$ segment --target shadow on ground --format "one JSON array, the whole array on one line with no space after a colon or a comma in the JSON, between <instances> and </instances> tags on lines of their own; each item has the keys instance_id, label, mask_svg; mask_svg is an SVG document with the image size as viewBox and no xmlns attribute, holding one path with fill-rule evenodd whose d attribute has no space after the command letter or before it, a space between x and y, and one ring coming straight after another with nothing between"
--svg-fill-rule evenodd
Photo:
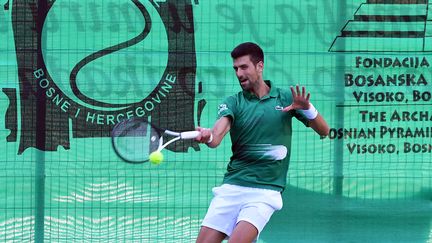
<instances>
[{"instance_id":1,"label":"shadow on ground","mask_svg":"<svg viewBox=\"0 0 432 243\"><path fill-rule=\"evenodd\" d=\"M317 193L288 186L283 194L284 206L282 210L274 214L272 218L260 237L260 242L354 242L380 242L432 242L432 201L430 196L419 196L418 199L407 200L385 199L387 200L353 199Z\"/></svg>"}]
</instances>

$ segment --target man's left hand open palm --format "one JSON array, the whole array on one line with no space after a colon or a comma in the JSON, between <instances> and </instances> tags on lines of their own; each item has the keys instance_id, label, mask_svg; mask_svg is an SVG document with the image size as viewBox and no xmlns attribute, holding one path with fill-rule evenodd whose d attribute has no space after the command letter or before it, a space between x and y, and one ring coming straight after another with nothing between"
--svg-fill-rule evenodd
<instances>
[{"instance_id":1,"label":"man's left hand open palm","mask_svg":"<svg viewBox=\"0 0 432 243\"><path fill-rule=\"evenodd\" d=\"M309 100L310 96L310 92L306 94L306 90L303 86L300 92L300 88L297 84L296 89L296 91L292 86L290 87L292 94L293 100L292 104L284 108L282 111L287 112L291 110L294 110L301 109L305 110L309 109L310 105Z\"/></svg>"}]
</instances>

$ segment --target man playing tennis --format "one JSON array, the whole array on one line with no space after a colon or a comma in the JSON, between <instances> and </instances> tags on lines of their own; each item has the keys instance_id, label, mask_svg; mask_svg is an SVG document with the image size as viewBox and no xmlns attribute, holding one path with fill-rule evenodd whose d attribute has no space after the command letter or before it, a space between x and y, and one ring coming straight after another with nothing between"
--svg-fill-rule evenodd
<instances>
[{"instance_id":1,"label":"man playing tennis","mask_svg":"<svg viewBox=\"0 0 432 243\"><path fill-rule=\"evenodd\" d=\"M254 242L274 212L282 208L282 202L281 193L285 187L290 155L292 128L291 122L294 117L313 129L321 136L328 136L329 129L326 122L309 101L310 94L306 92L305 88L297 86L288 91L277 88L272 82L263 79L264 57L262 49L256 44L248 42L239 45L231 52L234 70L242 88L242 91L225 99L223 103L219 105L218 118L212 129L202 128L196 128L202 134L195 139L213 148L217 147L225 135L230 132L233 153L221 186L213 188L214 195L196 241L202 243L220 242L229 237L229 242Z\"/></svg>"}]
</instances>

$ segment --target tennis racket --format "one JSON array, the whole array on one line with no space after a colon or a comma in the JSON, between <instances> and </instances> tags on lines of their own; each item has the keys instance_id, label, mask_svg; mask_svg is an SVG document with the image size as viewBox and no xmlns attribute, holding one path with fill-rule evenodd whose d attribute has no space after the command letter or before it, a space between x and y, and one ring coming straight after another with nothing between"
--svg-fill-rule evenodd
<instances>
[{"instance_id":1,"label":"tennis racket","mask_svg":"<svg viewBox=\"0 0 432 243\"><path fill-rule=\"evenodd\" d=\"M200 135L200 131L193 131L177 132L161 129L142 119L138 118L133 118L124 120L115 125L111 133L112 145L116 154L123 160L130 163L141 163L148 162L150 154L156 151L160 151L172 143L182 139L193 139ZM164 137L170 137L170 140L164 143Z\"/></svg>"}]
</instances>

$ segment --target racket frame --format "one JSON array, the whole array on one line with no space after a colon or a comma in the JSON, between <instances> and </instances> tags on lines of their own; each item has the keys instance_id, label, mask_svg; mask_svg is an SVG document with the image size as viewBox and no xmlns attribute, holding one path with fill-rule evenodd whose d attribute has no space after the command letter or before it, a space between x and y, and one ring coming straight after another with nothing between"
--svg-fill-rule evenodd
<instances>
[{"instance_id":1,"label":"racket frame","mask_svg":"<svg viewBox=\"0 0 432 243\"><path fill-rule=\"evenodd\" d=\"M150 152L149 154L156 151L161 151L169 145L179 140L183 140L194 139L200 135L200 131L195 131L173 132L175 131L161 129L155 126L150 122L143 120L138 120L138 122L149 126L157 133L159 137L158 148L155 150ZM120 123L134 122L130 119L128 120L124 120L115 125L111 133L111 137L112 145L116 154L124 161L130 163L136 164L148 162L149 158L142 160L131 160L122 155L122 154L119 150L118 145L117 147L115 139L119 137L114 135L118 134L122 134L115 129L123 124ZM164 135L168 135L174 137L165 143L164 144L163 139ZM143 139L151 139L151 137L143 137ZM141 127L140 125L136 127Z\"/></svg>"}]
</instances>

